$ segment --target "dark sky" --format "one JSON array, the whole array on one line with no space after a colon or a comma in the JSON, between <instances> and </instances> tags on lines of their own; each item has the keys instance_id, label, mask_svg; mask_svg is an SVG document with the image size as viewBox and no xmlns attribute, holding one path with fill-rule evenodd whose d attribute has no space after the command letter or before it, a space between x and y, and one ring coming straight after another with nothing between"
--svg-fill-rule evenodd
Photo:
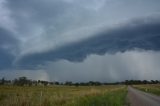
<instances>
[{"instance_id":1,"label":"dark sky","mask_svg":"<svg viewBox=\"0 0 160 106\"><path fill-rule=\"evenodd\" d=\"M92 80L97 81L106 81L110 82L129 79L156 79L160 80L160 38L160 1L156 0L82 0L0 0L0 73L0 77L4 77L8 79L12 79L17 77L24 76L29 77L27 78L55 81L53 80L62 81L88 81Z\"/></svg>"}]
</instances>

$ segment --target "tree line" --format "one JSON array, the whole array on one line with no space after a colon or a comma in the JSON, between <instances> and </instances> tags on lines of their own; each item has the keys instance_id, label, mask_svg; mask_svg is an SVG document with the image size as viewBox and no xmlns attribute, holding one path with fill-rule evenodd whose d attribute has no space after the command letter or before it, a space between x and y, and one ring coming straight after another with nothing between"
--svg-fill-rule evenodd
<instances>
[{"instance_id":1,"label":"tree line","mask_svg":"<svg viewBox=\"0 0 160 106\"><path fill-rule=\"evenodd\" d=\"M130 85L135 84L133 85L140 84L160 84L160 81L158 80L149 80L151 81L145 80L127 80L120 82L108 83L104 83L96 81L83 82L79 82L73 83L72 81L60 82L56 81L52 82L40 80L33 80L29 79L26 77L20 77L18 78L17 78L13 80L7 80L4 78L0 79L0 85L9 85L24 86L36 86L40 85L44 86L53 85L60 85L75 86L93 86L108 85L116 85L121 84Z\"/></svg>"}]
</instances>

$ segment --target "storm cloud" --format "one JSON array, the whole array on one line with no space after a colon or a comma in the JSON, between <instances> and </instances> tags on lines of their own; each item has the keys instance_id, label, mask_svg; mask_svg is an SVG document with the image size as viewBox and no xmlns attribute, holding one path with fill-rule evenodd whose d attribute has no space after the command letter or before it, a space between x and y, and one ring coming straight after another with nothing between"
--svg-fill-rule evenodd
<instances>
[{"instance_id":1,"label":"storm cloud","mask_svg":"<svg viewBox=\"0 0 160 106\"><path fill-rule=\"evenodd\" d=\"M158 72L159 67L160 35L160 1L154 0L120 0L66 0L0 0L0 73L0 77L6 76L8 78L18 77L22 75L32 78L35 76L40 79L49 80L55 80L66 81L64 80L86 81L90 80L111 81L122 80L135 78L140 79L154 79L154 77L158 79L159 71ZM136 76L137 72L141 73L140 76ZM147 69L149 74L145 74ZM91 72L93 77L89 76ZM135 69L132 67L138 67Z\"/></svg>"},{"instance_id":2,"label":"storm cloud","mask_svg":"<svg viewBox=\"0 0 160 106\"><path fill-rule=\"evenodd\" d=\"M159 52L149 51L148 52L144 51L128 51L123 53L119 52L113 55L114 54L105 54L104 56L94 55L90 55L84 62L74 63L69 61L63 60L62 60L55 62L51 62L43 68L47 70L48 74L53 76L50 77L51 80L66 81L66 80L71 81L77 82L82 81L92 81L90 80L97 81L101 81L101 82L105 81L110 82L123 81L127 79L130 80L134 79L145 80L143 79L149 80L153 79L154 80L159 79L160 70L159 72L160 65L160 61L159 63L160 58L160 54Z\"/></svg>"},{"instance_id":3,"label":"storm cloud","mask_svg":"<svg viewBox=\"0 0 160 106\"><path fill-rule=\"evenodd\" d=\"M93 81L110 82L114 82L128 80L135 80L133 79L140 80L159 80L160 70L159 72L160 66L160 61L159 63L160 57L160 52L150 51L146 51L140 50L142 51L127 51L123 53L122 52L118 52L114 54L110 54L106 53L105 55L91 55L86 58L83 62L72 62L65 60L59 60L55 62L49 62L44 64L46 65L39 66L39 68L33 70L19 69L12 70L12 71L8 70L4 70L0 71L0 77L4 77L12 79L22 76L25 76L29 78L37 80L37 79L55 81L66 82L64 81L82 82Z\"/></svg>"},{"instance_id":4,"label":"storm cloud","mask_svg":"<svg viewBox=\"0 0 160 106\"><path fill-rule=\"evenodd\" d=\"M16 53L18 50L17 45L18 47L18 41L17 39L13 37L11 32L4 29L5 28L0 28L0 69L6 68L10 68L12 65L12 63L15 58Z\"/></svg>"},{"instance_id":5,"label":"storm cloud","mask_svg":"<svg viewBox=\"0 0 160 106\"><path fill-rule=\"evenodd\" d=\"M43 53L37 53L25 56L20 59L20 63L22 64L31 65L36 64L40 64L47 61L54 61L64 59L71 61L76 61L74 62L83 61L88 55L93 54L103 55L107 52L110 53L123 52L136 49L149 50L159 51L160 49L160 21L158 20L151 20L145 19L143 20L135 20L132 22L126 24L114 29L112 29L108 31L102 31L101 33L97 33L94 37L91 37L82 41L81 41L74 43L69 44L65 46L63 46L55 50L48 51Z\"/></svg>"}]
</instances>

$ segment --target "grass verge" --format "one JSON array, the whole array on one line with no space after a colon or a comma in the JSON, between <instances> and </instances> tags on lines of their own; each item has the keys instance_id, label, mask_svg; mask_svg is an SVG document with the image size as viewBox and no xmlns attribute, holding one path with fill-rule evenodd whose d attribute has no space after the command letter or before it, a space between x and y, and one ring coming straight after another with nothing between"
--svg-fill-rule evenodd
<instances>
[{"instance_id":1,"label":"grass verge","mask_svg":"<svg viewBox=\"0 0 160 106\"><path fill-rule=\"evenodd\" d=\"M81 86L77 87L71 86L45 86L47 87L39 86L34 86L30 87L24 86L25 87L13 86L0 86L0 106L123 106L125 102L125 98L127 93L127 88L123 85L112 85L108 86Z\"/></svg>"},{"instance_id":2,"label":"grass verge","mask_svg":"<svg viewBox=\"0 0 160 106\"><path fill-rule=\"evenodd\" d=\"M76 101L76 103L73 103L72 106L124 106L125 104L125 103L127 92L126 88L121 88L119 89L108 91L102 94L92 95L87 95L83 97Z\"/></svg>"},{"instance_id":3,"label":"grass verge","mask_svg":"<svg viewBox=\"0 0 160 106\"><path fill-rule=\"evenodd\" d=\"M160 84L148 84L146 85L136 85L132 86L140 90L145 92L154 94L160 96Z\"/></svg>"}]
</instances>

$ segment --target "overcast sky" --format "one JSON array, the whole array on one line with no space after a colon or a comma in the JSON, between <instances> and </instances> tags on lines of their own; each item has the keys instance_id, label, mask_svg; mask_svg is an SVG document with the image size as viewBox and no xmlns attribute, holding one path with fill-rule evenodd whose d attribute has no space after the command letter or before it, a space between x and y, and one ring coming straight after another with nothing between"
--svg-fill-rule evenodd
<instances>
[{"instance_id":1,"label":"overcast sky","mask_svg":"<svg viewBox=\"0 0 160 106\"><path fill-rule=\"evenodd\" d=\"M0 0L0 78L4 77L7 79L13 79L22 76L37 80L60 81L76 81L91 81L89 80L107 82L121 81L129 79L139 79L143 80L145 79L149 80L154 79L160 80L160 5L160 0Z\"/></svg>"}]
</instances>

